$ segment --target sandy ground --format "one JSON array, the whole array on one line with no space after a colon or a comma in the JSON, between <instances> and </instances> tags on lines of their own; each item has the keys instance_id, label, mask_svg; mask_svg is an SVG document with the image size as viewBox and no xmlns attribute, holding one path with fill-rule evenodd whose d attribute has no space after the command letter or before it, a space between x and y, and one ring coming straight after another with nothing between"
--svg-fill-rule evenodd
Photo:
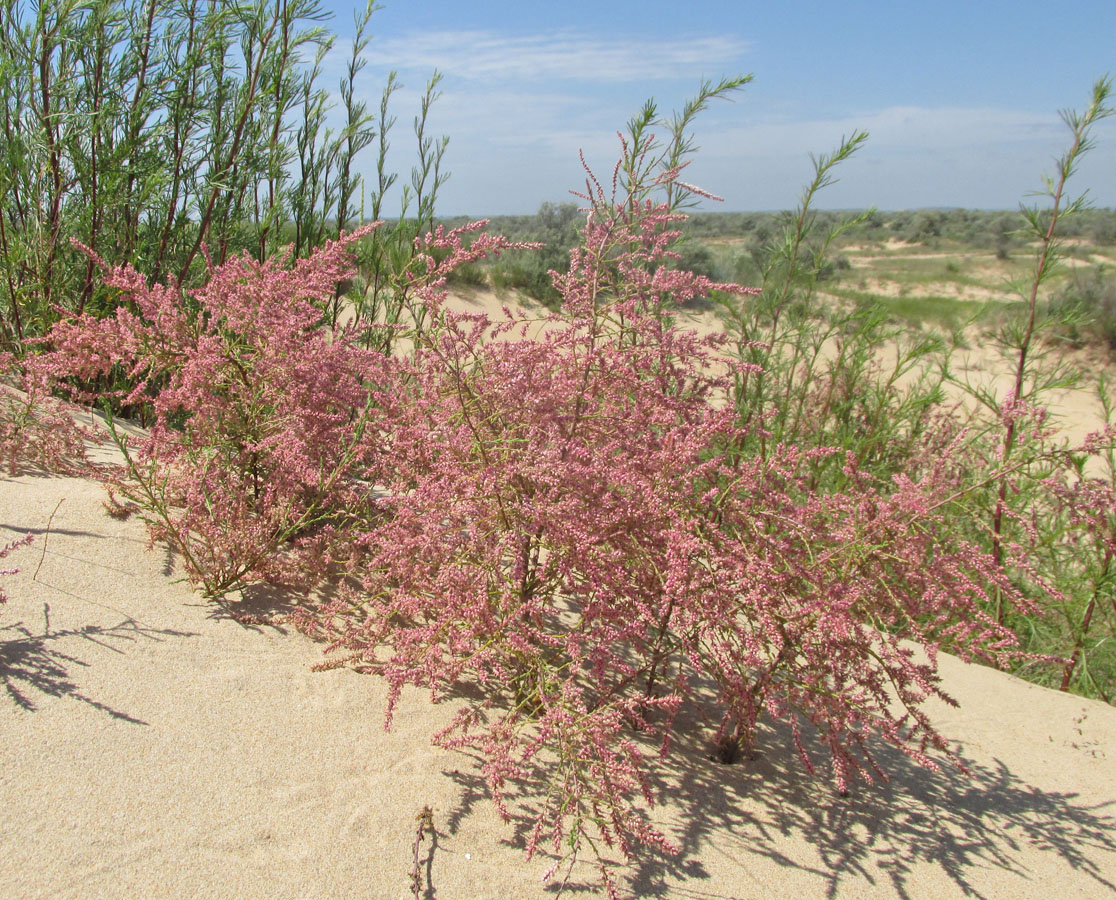
<instances>
[{"instance_id":1,"label":"sandy ground","mask_svg":"<svg viewBox=\"0 0 1116 900\"><path fill-rule=\"evenodd\" d=\"M0 898L252 898L285 900L410 898L416 815L429 804L437 834L419 847L421 898L553 898L540 879L552 859L525 861L518 822L502 823L487 798L475 759L431 747L429 738L453 713L453 702L434 706L423 692L406 693L390 733L382 728L386 689L378 679L343 670L312 673L322 648L281 627L239 625L174 578L173 560L160 548L148 550L142 522L113 520L104 512L102 488L87 480L26 475L0 480L0 542L31 532L36 540L4 562L22 570L1 580L10 600L0 611ZM921 770L893 751L880 753L893 777L888 785L857 786L847 798L804 776L782 730L764 733L758 758L727 767L710 762L702 729L688 730L657 780L654 818L683 850L678 859L649 855L622 871L626 896L741 900L903 898L1091 899L1116 895L1116 709L944 657L943 682L961 707L934 706L931 714L973 772ZM578 863L565 896L596 896L592 867ZM252 609L282 612L292 598L261 591L246 600Z\"/></svg>"},{"instance_id":2,"label":"sandy ground","mask_svg":"<svg viewBox=\"0 0 1116 900\"><path fill-rule=\"evenodd\" d=\"M953 281L921 282L914 286L900 282L877 277L868 277L858 281L849 280L856 289L878 297L898 298L911 294L922 297L945 297L974 302L1011 302L1019 298L1008 290L994 290L986 287Z\"/></svg>"},{"instance_id":3,"label":"sandy ground","mask_svg":"<svg viewBox=\"0 0 1116 900\"><path fill-rule=\"evenodd\" d=\"M26 476L0 481L0 540L29 531L37 541L9 558L22 572L3 579L10 601L0 611L0 895L6 898L408 898L416 814L430 805L438 838L420 847L422 893L427 899L553 897L539 880L550 860L525 862L514 825L502 824L486 798L474 759L431 747L429 737L453 711L417 692L406 695L391 732L382 730L385 690L380 680L343 670L312 673L322 650L297 632L238 625L178 582L165 552L147 549L142 523L108 518L99 486L85 480ZM944 681L961 708L935 707L935 718L974 772L920 770L895 753L882 753L894 776L887 786L858 786L847 799L803 776L782 732L765 734L760 758L727 767L710 762L700 730L687 735L656 785L662 802L654 816L684 850L680 859L647 858L627 870L625 888L631 896L705 898L1098 898L1116 891L1116 709L944 658ZM570 896L591 896L592 870L578 865ZM283 609L283 597L252 597L259 609Z\"/></svg>"}]
</instances>

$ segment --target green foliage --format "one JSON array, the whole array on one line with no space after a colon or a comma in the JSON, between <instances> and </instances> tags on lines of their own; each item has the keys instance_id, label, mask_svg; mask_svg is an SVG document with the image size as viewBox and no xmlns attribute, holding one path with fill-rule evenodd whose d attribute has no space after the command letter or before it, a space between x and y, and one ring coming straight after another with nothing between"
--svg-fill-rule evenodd
<instances>
[{"instance_id":1,"label":"green foliage","mask_svg":"<svg viewBox=\"0 0 1116 900\"><path fill-rule=\"evenodd\" d=\"M906 467L927 427L931 410L941 398L938 380L919 374L920 363L939 347L933 339L908 340L877 304L864 304L843 311L819 300L818 286L836 267L828 252L836 240L872 215L871 211L838 219L819 215L813 207L818 193L835 181L835 167L855 154L868 138L860 131L843 141L835 152L813 159L814 175L794 213L781 217L778 235L772 245L756 254L762 277L760 297L722 301L723 320L738 359L755 368L738 379L734 404L744 420L763 412L763 427L750 432L750 444L740 450L765 456L771 447L787 442L806 449L837 447L854 456L860 467L882 478ZM838 487L848 476L843 456L819 456L814 465L811 486ZM878 349L889 342L895 345L894 359L880 360Z\"/></svg>"},{"instance_id":2,"label":"green foliage","mask_svg":"<svg viewBox=\"0 0 1116 900\"><path fill-rule=\"evenodd\" d=\"M871 213L842 218L813 209L819 191L833 179L834 167L856 151L864 136L849 138L833 154L814 160L814 177L792 215L747 221L748 231L732 240L721 231L730 221L738 228L745 220L731 216L699 218L688 227L715 246L733 249L722 257L757 266L763 290L759 298L723 299L723 319L738 358L757 367L739 376L735 402L740 416L762 422L739 452L763 457L782 441L806 450L829 447L842 452L815 459L806 490L835 489L855 478L885 483L895 476L920 477L944 442L959 441L967 407L950 409L949 393L967 392L976 404L954 462L956 536L991 553L1023 595L1042 599L1044 615L1013 609L1001 590L989 598L987 613L1012 629L1035 659L1020 665L1019 672L1039 682L1110 700L1116 699L1116 626L1112 569L1116 466L1083 469L1088 454L1076 453L1042 422L1052 392L1074 384L1074 373L1058 350L1061 336L1098 335L1116 343L1116 283L1107 267L1082 268L1065 277L1059 264L1067 251L1089 259L1090 249L1065 238L1103 233L1112 212L1090 210L1082 198L1068 199L1063 187L1090 144L1091 125L1107 114L1108 81L1102 81L1086 114L1064 114L1075 138L1042 202L1012 220L1002 213L933 210L912 214ZM943 281L985 289L987 283L969 274L968 256L909 261L898 250L889 269L883 249L871 251L885 262L873 270L897 282L900 296L886 297L846 287L832 249L867 235L885 239L899 235L923 245L959 246L1033 255L1031 276L1019 290L1020 301L993 303L937 295L926 289ZM1013 374L1010 392L954 375L947 345L931 334L922 337L910 326L933 322L958 342L976 320ZM773 240L761 245L753 235L771 222L778 226ZM1061 284L1049 305L1038 301Z\"/></svg>"},{"instance_id":3,"label":"green foliage","mask_svg":"<svg viewBox=\"0 0 1116 900\"><path fill-rule=\"evenodd\" d=\"M1087 453L1075 452L1046 428L1046 405L1053 390L1076 385L1079 375L1043 336L1054 336L1072 325L1072 320L1041 316L1040 294L1064 264L1067 226L1089 207L1086 194L1071 196L1066 188L1083 155L1093 147L1092 131L1097 122L1110 115L1111 78L1096 82L1086 112L1065 111L1061 115L1072 136L1070 147L1057 162L1056 173L1037 194L1044 202L1021 206L1024 229L1034 244L1031 278L1019 290L1026 305L1021 316L1003 320L992 342L1013 375L1006 395L954 378L983 409L990 427L978 440L977 460L995 457L1001 466L998 474L979 483L980 468L969 477L981 487L967 496L959 527L973 527L974 538L990 548L994 561L1005 568L1024 595L1042 596L1051 614L1041 620L1015 609L1001 591L989 598L988 612L999 623L1011 626L1029 652L1062 658L1057 676L1047 667L1032 676L1065 690L1071 686L1109 701L1116 699L1116 686L1097 680L1100 673L1116 670L1116 649L1103 633L1116 629L1110 570L1116 529L1116 469L1110 464L1100 477L1084 468L1089 455L1099 451L1111 461L1112 430L1088 443ZM1102 380L1100 390L1109 424L1111 409Z\"/></svg>"},{"instance_id":4,"label":"green foliage","mask_svg":"<svg viewBox=\"0 0 1116 900\"><path fill-rule=\"evenodd\" d=\"M1075 270L1067 283L1054 294L1049 304L1049 315L1064 326L1069 339L1079 343L1090 340L1102 341L1112 349L1116 349L1116 273L1105 267L1098 267L1081 271Z\"/></svg>"},{"instance_id":5,"label":"green foliage","mask_svg":"<svg viewBox=\"0 0 1116 900\"><path fill-rule=\"evenodd\" d=\"M365 179L353 169L356 155L379 140L378 178L369 191L374 219L396 176L386 170L391 95L401 86L390 74L377 117L356 94L356 79L365 64L373 2L355 17L356 36L339 92L345 123L337 132L325 126L331 100L320 82L323 60L336 39L322 25L327 16L318 0L256 0L232 5L198 0L4 0L0 5L0 161L0 190L6 201L0 224L0 345L22 353L26 341L46 332L61 310L110 312L117 301L101 287L92 262L71 244L77 240L111 264L138 264L157 282L171 277L192 286L203 276L203 246L217 265L244 249L262 261L290 242L300 257L365 217ZM414 237L432 225L435 195L447 176L440 168L447 140L429 136L428 115L438 96L434 74L415 120L418 156L396 228L381 230L362 252L362 276L372 292L369 315L381 314L394 284L410 264ZM341 307L339 295L330 314L335 323Z\"/></svg>"},{"instance_id":6,"label":"green foliage","mask_svg":"<svg viewBox=\"0 0 1116 900\"><path fill-rule=\"evenodd\" d=\"M540 249L517 254L513 257L504 257L492 265L490 274L492 285L498 291L509 290L518 291L550 308L557 308L561 301L561 294L554 288L550 271L563 272L568 268L570 251L578 244L580 237L579 227L585 219L576 203L569 202L561 204L543 203L537 213L530 217L499 217L494 226L509 237L518 240L536 241L544 244Z\"/></svg>"}]
</instances>

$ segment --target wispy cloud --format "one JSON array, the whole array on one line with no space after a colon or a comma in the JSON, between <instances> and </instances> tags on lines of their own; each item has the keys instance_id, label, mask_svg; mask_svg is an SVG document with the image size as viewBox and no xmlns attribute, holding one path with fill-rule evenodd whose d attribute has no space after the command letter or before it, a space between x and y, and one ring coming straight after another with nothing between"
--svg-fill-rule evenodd
<instances>
[{"instance_id":1,"label":"wispy cloud","mask_svg":"<svg viewBox=\"0 0 1116 900\"><path fill-rule=\"evenodd\" d=\"M1052 169L1052 161L1067 147L1069 132L1056 115L1015 109L993 108L892 106L847 116L785 120L773 115L720 127L714 125L700 136L703 149L695 165L709 173L706 184L745 208L787 208L811 173L809 155L835 150L841 138L861 128L870 132L867 146L837 172L840 182L821 197L822 206L893 208L948 205L980 207L1010 207L1041 184L1041 174ZM1084 162L1074 190L1095 187L1098 203L1112 203L1111 191L1100 190L1116 179L1116 160L1097 153ZM1116 140L1116 123L1104 123L1095 136L1102 141Z\"/></svg>"},{"instance_id":2,"label":"wispy cloud","mask_svg":"<svg viewBox=\"0 0 1116 900\"><path fill-rule=\"evenodd\" d=\"M719 72L737 65L750 48L749 42L729 35L701 36L651 40L606 41L598 37L573 31L514 36L483 30L414 33L378 41L370 51L370 60L378 66L441 70L454 77L485 81L529 80L536 81L573 80L619 83L692 77L695 71Z\"/></svg>"},{"instance_id":3,"label":"wispy cloud","mask_svg":"<svg viewBox=\"0 0 1116 900\"><path fill-rule=\"evenodd\" d=\"M358 93L377 104L385 71L398 69L407 87L394 98L393 109L401 118L393 139L392 165L407 174L414 142L406 132L422 86L434 68L444 73L442 96L431 115L432 130L452 136L446 165L454 174L443 192L442 212L531 212L544 200L562 199L585 178L577 158L580 149L597 172L609 172L617 154L616 132L647 96L657 96L665 112L689 93L699 75L746 69L752 45L733 34L613 41L580 30L512 35L492 29L422 32L379 38L369 47L369 67L359 76ZM1019 107L893 104L828 110L746 92L735 104L715 104L696 124L697 156L687 178L725 197L727 209L785 208L792 205L811 172L809 155L833 151L843 136L863 128L871 134L867 146L838 172L840 183L825 191L823 206L892 208L936 205L1009 206L1040 183L1040 175L1065 148L1066 128L1053 113ZM1112 204L1111 191L1101 187L1116 183L1116 160L1095 153L1084 165L1079 183L1094 186L1098 202ZM334 82L351 47L340 40L327 61L324 83ZM1113 140L1116 122L1096 134L1105 144Z\"/></svg>"},{"instance_id":4,"label":"wispy cloud","mask_svg":"<svg viewBox=\"0 0 1116 900\"><path fill-rule=\"evenodd\" d=\"M834 148L841 137L862 129L868 131L870 138L863 155L883 150L929 152L961 149L974 150L988 145L1044 143L1061 136L1066 131L1056 116L1023 110L988 108L894 106L831 118L812 117L787 120L775 114L750 118L728 127L716 128L714 142L718 152L738 152L742 148L754 148L769 152L824 152Z\"/></svg>"}]
</instances>

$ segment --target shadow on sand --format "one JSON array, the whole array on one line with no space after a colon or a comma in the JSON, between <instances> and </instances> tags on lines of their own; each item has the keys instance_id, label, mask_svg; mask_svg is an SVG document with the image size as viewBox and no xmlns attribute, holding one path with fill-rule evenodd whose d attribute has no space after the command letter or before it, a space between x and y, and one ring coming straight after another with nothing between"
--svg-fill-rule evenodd
<instances>
[{"instance_id":1,"label":"shadow on sand","mask_svg":"<svg viewBox=\"0 0 1116 900\"><path fill-rule=\"evenodd\" d=\"M55 629L51 623L50 603L42 602L42 626L37 628L21 621L0 625L0 680L8 697L19 707L28 711L36 711L36 695L76 699L114 718L135 724L148 724L83 693L71 670L92 666L74 649L75 641L84 641L115 653L125 653L128 645L144 640L160 642L170 637L191 637L193 633L168 629L156 629L126 616L114 625L87 625L74 629Z\"/></svg>"},{"instance_id":2,"label":"shadow on sand","mask_svg":"<svg viewBox=\"0 0 1116 900\"><path fill-rule=\"evenodd\" d=\"M983 763L962 756L971 776L945 762L940 772L926 770L889 745L872 749L890 779L886 784L855 784L847 796L840 796L827 781L807 776L793 751L788 728L768 727L759 744L768 750L729 766L710 761L707 746L683 734L667 762L652 779L656 794L668 801L653 811L653 819L681 851L675 858L644 852L630 864L613 870L625 894L642 897L745 899L755 894L742 885L738 893L723 894L702 887L712 876L701 859L728 858L743 876L759 859L812 877L818 887L809 896L832 898L859 893L858 887L889 879L896 897L920 900L915 871L932 865L957 886L957 894L984 900L977 874L995 867L1025 880L1029 874L1019 860L1026 847L1059 856L1070 867L1095 881L1097 896L1116 894L1110 866L1116 851L1116 804L1089 805L1073 794L1041 790L1016 777L1001 760ZM460 801L445 825L451 834L488 793L476 758L470 770L446 772L463 788ZM511 807L514 833L507 841L522 849L533 822L528 803ZM563 894L596 894L601 889L584 867L564 886ZM793 858L780 850L797 839L813 848L807 860ZM527 784L519 784L520 797L530 797Z\"/></svg>"}]
</instances>

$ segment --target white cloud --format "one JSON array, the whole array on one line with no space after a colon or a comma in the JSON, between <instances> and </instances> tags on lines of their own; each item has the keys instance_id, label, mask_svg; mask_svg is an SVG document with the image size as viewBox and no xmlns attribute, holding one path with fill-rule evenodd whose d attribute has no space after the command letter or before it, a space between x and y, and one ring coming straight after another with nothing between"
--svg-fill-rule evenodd
<instances>
[{"instance_id":1,"label":"white cloud","mask_svg":"<svg viewBox=\"0 0 1116 900\"><path fill-rule=\"evenodd\" d=\"M918 152L965 149L975 150L983 146L1008 143L1048 142L1066 131L1056 117L1017 110L951 107L928 108L924 107L894 106L841 117L788 120L772 116L716 129L715 138L718 149L746 146L773 152L826 152L836 147L841 137L862 129L870 133L864 155L886 148L890 152Z\"/></svg>"},{"instance_id":2,"label":"white cloud","mask_svg":"<svg viewBox=\"0 0 1116 900\"><path fill-rule=\"evenodd\" d=\"M801 187L813 176L808 154L830 153L844 137L861 128L869 132L869 140L859 153L836 170L839 182L818 197L823 206L896 208L928 206L1011 207L1041 186L1043 173L1051 174L1054 160L1070 145L1070 132L1056 115L996 108L894 106L850 116L789 121L772 118L721 127L707 120L700 136L703 149L694 166L708 174L704 184L729 198L728 208L786 208L793 204ZM1070 187L1074 195L1088 188L1098 203L1113 205L1112 185L1116 183L1116 156L1098 151L1086 157ZM1104 122L1094 133L1101 147L1116 144L1116 123Z\"/></svg>"},{"instance_id":3,"label":"white cloud","mask_svg":"<svg viewBox=\"0 0 1116 900\"><path fill-rule=\"evenodd\" d=\"M662 99L665 113L703 73L735 70L750 46L738 37L705 36L679 40L615 43L571 31L548 35L506 36L490 30L457 32L431 32L374 41L357 90L376 106L386 70L396 67L407 86L392 102L399 121L393 136L393 161L404 181L413 159L413 137L408 134L423 83L435 67L445 73L442 97L431 112L431 130L452 137L445 165L454 174L444 192L443 212L530 212L544 200L560 200L585 180L577 156L579 148L599 174L609 172L618 152L616 133L650 93ZM901 105L800 116L745 94L735 104L717 104L696 121L696 141L701 149L685 178L726 197L725 209L790 208L812 173L809 156L834 150L842 137L864 128L870 136L865 148L836 172L839 181L819 198L823 206L892 208L924 206L1010 207L1036 186L1068 143L1068 130L1055 114L1024 109ZM1095 133L1102 148L1087 158L1073 188L1092 187L1097 203L1115 204L1116 155L1102 151L1116 143L1116 122L1105 122ZM323 84L328 86L349 48L340 42L329 59Z\"/></svg>"},{"instance_id":4,"label":"white cloud","mask_svg":"<svg viewBox=\"0 0 1116 900\"><path fill-rule=\"evenodd\" d=\"M572 31L516 36L481 30L425 32L377 41L368 49L371 63L389 68L439 69L451 76L480 81L571 80L594 82L628 83L684 77L692 78L695 71L718 71L735 66L751 44L731 36L678 37L667 40L641 40L609 41Z\"/></svg>"}]
</instances>

